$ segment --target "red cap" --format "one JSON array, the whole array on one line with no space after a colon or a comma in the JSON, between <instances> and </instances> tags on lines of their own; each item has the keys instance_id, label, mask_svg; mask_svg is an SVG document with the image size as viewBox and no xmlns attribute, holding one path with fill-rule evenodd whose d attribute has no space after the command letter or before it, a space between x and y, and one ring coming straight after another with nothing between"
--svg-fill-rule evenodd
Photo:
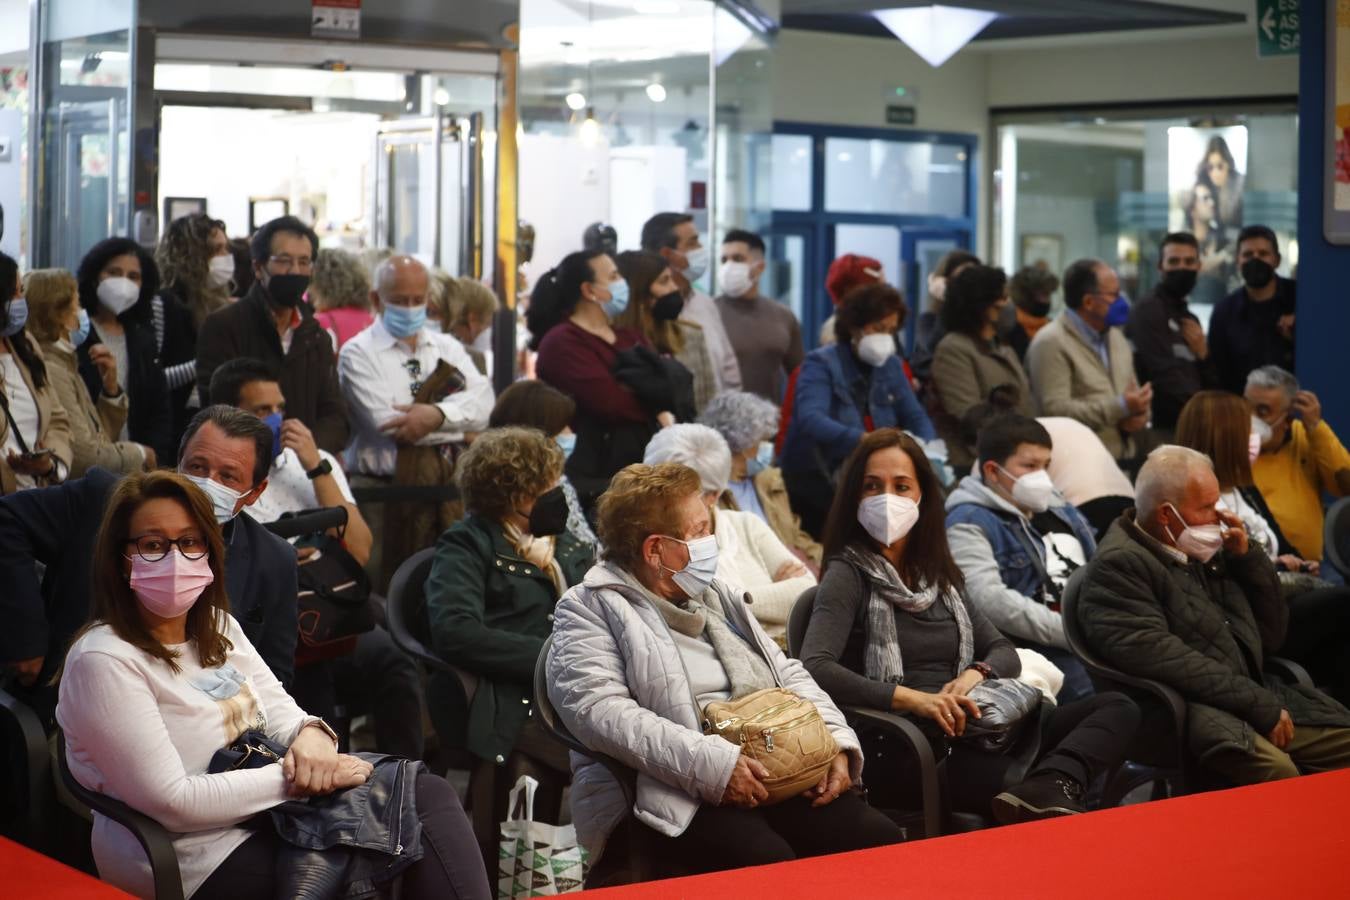
<instances>
[{"instance_id":1,"label":"red cap","mask_svg":"<svg viewBox=\"0 0 1350 900\"><path fill-rule=\"evenodd\" d=\"M883 280L882 264L874 258L852 254L845 254L837 259L830 265L825 282L826 290L835 306L839 305L845 296L856 287L876 283Z\"/></svg>"}]
</instances>

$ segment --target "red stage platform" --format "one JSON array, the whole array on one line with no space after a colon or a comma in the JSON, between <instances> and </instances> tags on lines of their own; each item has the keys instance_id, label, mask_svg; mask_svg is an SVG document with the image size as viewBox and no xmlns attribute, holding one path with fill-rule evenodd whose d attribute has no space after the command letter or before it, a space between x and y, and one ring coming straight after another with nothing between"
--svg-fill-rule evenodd
<instances>
[{"instance_id":1,"label":"red stage platform","mask_svg":"<svg viewBox=\"0 0 1350 900\"><path fill-rule=\"evenodd\" d=\"M1350 770L1285 781L1133 806L1089 814L783 864L584 893L599 900L754 898L829 900L880 898L1075 898L1135 900L1142 898L1350 898Z\"/></svg>"},{"instance_id":2,"label":"red stage platform","mask_svg":"<svg viewBox=\"0 0 1350 900\"><path fill-rule=\"evenodd\" d=\"M0 898L51 898L55 900L126 900L131 896L83 873L4 838L0 838Z\"/></svg>"}]
</instances>

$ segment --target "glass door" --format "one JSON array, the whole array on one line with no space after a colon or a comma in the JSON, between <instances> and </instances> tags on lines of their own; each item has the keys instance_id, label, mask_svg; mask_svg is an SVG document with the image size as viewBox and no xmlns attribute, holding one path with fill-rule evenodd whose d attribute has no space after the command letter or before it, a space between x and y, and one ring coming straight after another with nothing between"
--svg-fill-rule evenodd
<instances>
[{"instance_id":1,"label":"glass door","mask_svg":"<svg viewBox=\"0 0 1350 900\"><path fill-rule=\"evenodd\" d=\"M473 174L466 148L469 121L430 117L386 123L376 133L376 173L372 231L376 244L413 256L456 275L474 274L472 202Z\"/></svg>"},{"instance_id":2,"label":"glass door","mask_svg":"<svg viewBox=\"0 0 1350 900\"><path fill-rule=\"evenodd\" d=\"M919 317L922 313L932 311L931 302L927 287L928 276L947 253L953 250L970 248L970 233L962 230L914 230L904 231L901 243L901 254L903 262L903 277L897 274L895 283L902 287L910 309L904 331L906 347L912 351Z\"/></svg>"},{"instance_id":3,"label":"glass door","mask_svg":"<svg viewBox=\"0 0 1350 900\"><path fill-rule=\"evenodd\" d=\"M126 126L126 98L124 94L107 100L62 105L49 111L49 142L46 148L51 173L55 175L52 185L55 215L50 218L50 251L53 261L74 271L85 251L104 237L125 232L128 197L125 161L127 151Z\"/></svg>"}]
</instances>

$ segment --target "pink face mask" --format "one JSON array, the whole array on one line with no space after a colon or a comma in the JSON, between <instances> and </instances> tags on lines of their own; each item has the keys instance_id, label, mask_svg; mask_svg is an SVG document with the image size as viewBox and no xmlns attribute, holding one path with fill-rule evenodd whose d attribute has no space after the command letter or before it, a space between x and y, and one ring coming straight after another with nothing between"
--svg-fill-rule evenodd
<instances>
[{"instance_id":1,"label":"pink face mask","mask_svg":"<svg viewBox=\"0 0 1350 900\"><path fill-rule=\"evenodd\" d=\"M189 611L205 589L215 579L210 567L209 555L197 560L187 560L176 546L161 559L150 563L138 554L131 555L132 566L130 585L141 603L149 612L161 618L173 619Z\"/></svg>"},{"instance_id":2,"label":"pink face mask","mask_svg":"<svg viewBox=\"0 0 1350 900\"><path fill-rule=\"evenodd\" d=\"M1249 444L1248 451L1250 463L1255 463L1260 454L1262 446L1262 436L1254 431L1249 436Z\"/></svg>"}]
</instances>

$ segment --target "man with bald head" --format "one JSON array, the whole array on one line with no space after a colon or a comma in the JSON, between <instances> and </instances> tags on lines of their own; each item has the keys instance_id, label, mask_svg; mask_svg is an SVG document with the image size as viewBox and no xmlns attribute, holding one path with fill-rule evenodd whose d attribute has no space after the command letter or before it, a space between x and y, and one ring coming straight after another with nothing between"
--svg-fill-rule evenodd
<instances>
[{"instance_id":1,"label":"man with bald head","mask_svg":"<svg viewBox=\"0 0 1350 900\"><path fill-rule=\"evenodd\" d=\"M1188 705L1184 750L1203 767L1231 783L1246 784L1296 776L1303 771L1350 767L1350 711L1317 689L1288 684L1263 672L1265 658L1282 648L1289 625L1289 609L1269 558L1247 535L1239 517L1221 507L1219 485L1209 457L1188 448L1165 444L1149 455L1136 479L1136 505L1112 525L1093 559L1070 585L1072 611L1093 654L1124 673L1161 682L1178 692ZM1156 739L1168 732L1158 703L1145 694L1134 693L1144 712L1144 730Z\"/></svg>"},{"instance_id":2,"label":"man with bald head","mask_svg":"<svg viewBox=\"0 0 1350 900\"><path fill-rule=\"evenodd\" d=\"M1108 311L1120 295L1119 275L1101 260L1083 259L1070 264L1062 281L1066 310L1036 334L1028 349L1026 359L1033 391L1042 416L1061 416L1075 419L1093 429L1118 462L1133 459L1142 452L1137 437L1149 424L1152 395L1151 385L1137 385L1131 346L1120 328L1108 325Z\"/></svg>"},{"instance_id":3,"label":"man with bald head","mask_svg":"<svg viewBox=\"0 0 1350 900\"><path fill-rule=\"evenodd\" d=\"M310 227L293 216L285 216L265 223L249 241L256 281L244 298L209 315L201 325L197 346L198 392L204 406L210 394L210 381L215 369L226 361L239 358L258 359L278 374L281 389L287 399L286 417L300 420L312 433L318 448L338 454L347 443L349 432L346 407L338 383L332 341L314 317L312 309L304 300L318 247L318 237Z\"/></svg>"}]
</instances>

